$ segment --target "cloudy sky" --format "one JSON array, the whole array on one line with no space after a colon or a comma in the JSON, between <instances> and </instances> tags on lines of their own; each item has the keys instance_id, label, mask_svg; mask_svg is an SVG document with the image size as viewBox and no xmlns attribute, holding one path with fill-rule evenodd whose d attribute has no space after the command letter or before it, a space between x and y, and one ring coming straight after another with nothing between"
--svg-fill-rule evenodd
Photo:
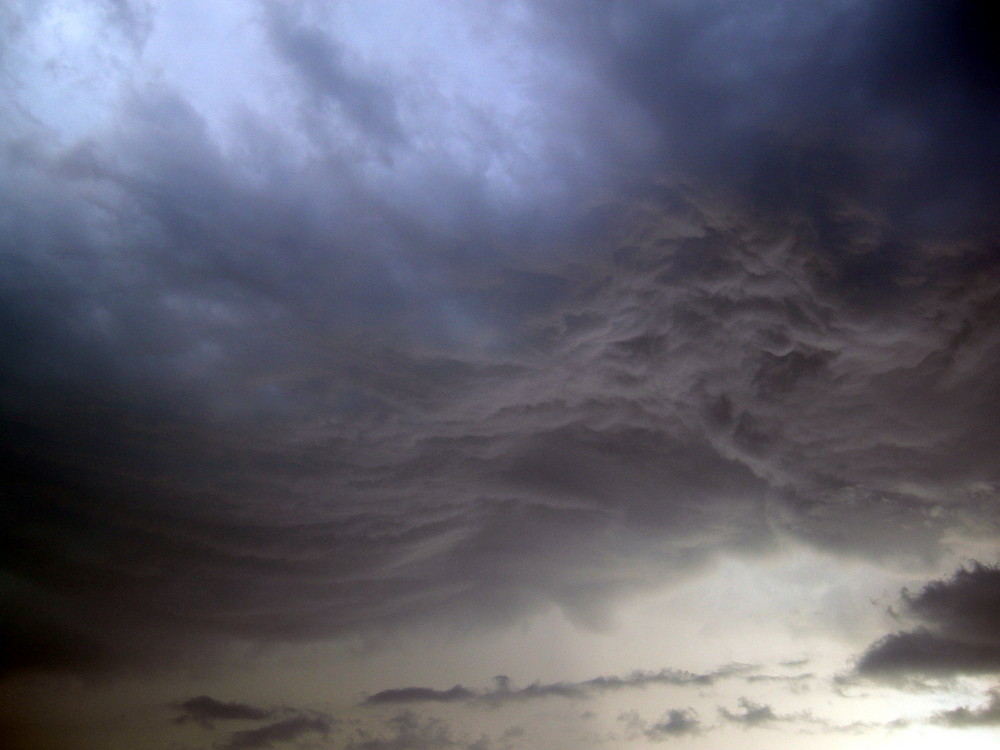
<instances>
[{"instance_id":1,"label":"cloudy sky","mask_svg":"<svg viewBox=\"0 0 1000 750\"><path fill-rule=\"evenodd\" d=\"M0 737L13 750L547 750L677 748L995 748L1000 731L1000 42L978 3L955 0L702 0L343 0L9 0L0 5L0 416L3 433L0 619Z\"/></svg>"}]
</instances>

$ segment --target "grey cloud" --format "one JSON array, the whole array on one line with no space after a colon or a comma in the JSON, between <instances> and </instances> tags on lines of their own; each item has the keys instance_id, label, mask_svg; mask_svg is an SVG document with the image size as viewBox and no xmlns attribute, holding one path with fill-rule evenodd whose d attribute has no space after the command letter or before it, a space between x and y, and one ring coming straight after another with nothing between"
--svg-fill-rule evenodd
<instances>
[{"instance_id":1,"label":"grey cloud","mask_svg":"<svg viewBox=\"0 0 1000 750\"><path fill-rule=\"evenodd\" d=\"M398 306L332 298L324 317L312 318L313 285L326 271L267 274L277 255L221 262L220 280L179 306L163 303L154 313L127 289L112 320L125 330L102 333L95 301L70 284L52 289L81 310L75 321L56 315L27 291L12 295L11 327L40 345L10 364L7 392L21 485L30 497L6 553L10 569L43 591L64 629L88 622L87 591L111 586L122 604L109 621L166 622L186 633L269 639L313 638L366 625L382 628L437 613L479 622L487 611L512 617L552 600L582 623L597 624L616 594L695 569L718 549L759 550L782 528L831 549L865 554L932 553L940 533L964 514L988 514L992 467L981 436L995 430L986 383L962 362L991 361L990 284L984 277L969 287L987 306L946 302L966 276L945 276L925 296L908 291L876 325L818 288L809 236L772 236L750 222L720 220L682 191L659 191L618 210L629 218L613 266L585 268L599 280L534 317L536 330L503 353L442 352L398 330L377 343L343 333L369 310L388 331L416 298L408 291ZM119 339L149 347L144 359L119 359ZM59 584L68 558L78 573L75 589ZM928 389L940 395L945 410L914 396ZM83 558L97 536L108 556ZM290 499L276 524L272 497ZM64 476L70 492L54 493L52 476ZM143 503L134 501L136 482L148 477ZM312 229L296 234L308 248Z\"/></svg>"},{"instance_id":2,"label":"grey cloud","mask_svg":"<svg viewBox=\"0 0 1000 750\"><path fill-rule=\"evenodd\" d=\"M764 227L720 228L703 215L703 236L692 236L690 216L698 208L671 194L647 196L645 207L628 215L629 232L620 242L615 275L563 325L567 339L585 341L594 331L572 329L583 321L602 321L605 348L593 348L588 366L605 377L605 388L623 393L658 393L658 406L683 423L697 426L719 454L737 460L782 493L785 502L772 505L776 522L824 545L843 550L890 551L881 535L889 517L914 519L894 533L909 537L909 550L930 551L949 510L938 501L946 484L972 508L978 503L973 490L980 469L990 463L978 434L966 430L976 410L992 414L993 400L974 383L960 393L945 384L960 373L946 352L965 323L979 318L975 302L960 313L951 305L959 286L973 280L960 270L946 273L920 294L910 292L886 300L879 315L857 310L845 288L828 286L824 264L810 235L753 236ZM917 308L958 313L949 325L935 330L912 326ZM964 466L978 466L967 475L960 464L933 461L934 450L960 455L965 446L978 455ZM956 399L951 413L907 396L914 389ZM992 325L980 329L982 353L994 350ZM887 325L906 339L906 346L888 345ZM909 478L905 484L883 470L889 464ZM930 497L914 495L911 488L921 484L932 489ZM993 298L992 282L986 282L983 299ZM984 420L977 429L992 430Z\"/></svg>"},{"instance_id":3,"label":"grey cloud","mask_svg":"<svg viewBox=\"0 0 1000 750\"><path fill-rule=\"evenodd\" d=\"M1000 626L1000 567L974 562L968 567L959 569L951 579L930 582L915 594L908 591L903 592L904 605L914 616L947 632L972 639L994 639Z\"/></svg>"},{"instance_id":4,"label":"grey cloud","mask_svg":"<svg viewBox=\"0 0 1000 750\"><path fill-rule=\"evenodd\" d=\"M933 722L953 727L986 726L1000 725L1000 694L995 690L990 692L988 701L985 705L975 708L963 707L938 713L932 718Z\"/></svg>"},{"instance_id":5,"label":"grey cloud","mask_svg":"<svg viewBox=\"0 0 1000 750\"><path fill-rule=\"evenodd\" d=\"M363 703L369 704L392 703L427 702L448 702L468 700L476 696L474 692L459 685L455 686L447 690L439 690L423 687L413 687L384 690L367 697Z\"/></svg>"},{"instance_id":6,"label":"grey cloud","mask_svg":"<svg viewBox=\"0 0 1000 750\"><path fill-rule=\"evenodd\" d=\"M921 167L952 130L923 86L937 79L933 50L904 49L922 65L910 84L837 113L842 91L861 72L864 96L881 67L838 49L889 43L866 23L893 24L896 12L839 16L832 5L794 9L788 4L624 5L552 3L535 17L560 20L530 40L580 71L580 109L563 100L567 147L587 165L623 134L599 112L641 112L666 146L621 185L588 169L564 170L580 209L540 199L498 210L478 171L435 151L411 154L414 171L379 183L366 150L316 141L303 157L276 121L247 123L223 149L202 113L168 84L128 86L109 128L64 146L20 118L2 146L0 320L5 499L0 558L9 578L3 630L8 668L99 668L122 662L145 664L231 637L270 643L383 631L441 618L464 625L509 621L553 603L580 624L600 627L619 596L690 575L719 552L760 553L785 532L840 554L933 559L945 531L978 529L995 518L998 426L998 291L993 235L960 218L980 204L993 137L962 139ZM416 148L397 132L392 81L352 68L334 33L278 8L266 20L275 50L313 94L301 102L323 125L335 100L372 150ZM899 102L901 131L930 129L913 155L880 152L881 101ZM958 95L956 114L979 132L991 117L974 106L990 77L984 67ZM713 152L768 211L716 196ZM902 203L952 230L910 232ZM749 80L731 82L730 48L748 51ZM702 181L678 179L670 154L683 152L689 169L703 164ZM614 689L596 684L537 685L538 695ZM944 191L935 210L909 198L924 185ZM833 142L804 135L801 123L832 127ZM950 209L962 182L972 198ZM759 22L768 8L781 13L775 26ZM966 80L961 69L946 69L942 81ZM617 111L613 88L635 106Z\"/></svg>"},{"instance_id":7,"label":"grey cloud","mask_svg":"<svg viewBox=\"0 0 1000 750\"><path fill-rule=\"evenodd\" d=\"M20 509L25 523L9 530L8 566L52 600L50 611L66 608L65 628L87 620L86 592L111 585L134 622L170 622L187 632L268 639L309 638L367 625L388 626L437 611L476 621L489 611L511 617L552 600L581 622L598 623L615 594L694 569L717 549L761 549L779 527L833 549L885 555L898 547L925 553L956 516L938 498L950 491L956 508L976 510L970 479L992 476L980 436L991 429L988 389L958 362L991 357L989 319L936 299L953 288L912 299L877 325L838 306L836 295L815 296L807 239L754 237L752 224L721 225L681 193L638 209L610 274L554 311L543 312L529 346L500 355L429 352L427 345L397 332L383 346L342 334L373 303L330 300L329 319L309 317L313 278L265 273L278 258L267 253L237 274L241 257L222 263L218 286L203 290L206 304L161 305L164 322L125 291L117 336L151 347L145 360L120 361L84 297L76 322L56 316L27 292L12 297L20 307L10 321L36 320L27 338L46 342L26 358L9 360L14 377L7 379L21 486L36 500ZM940 391L948 410L909 395L944 378L969 386ZM285 497L288 516L276 525L268 498ZM60 585L67 558L77 569L77 588ZM931 498L916 495L898 477L935 487ZM951 359L937 352L962 330L967 327ZM72 477L70 492L54 493L52 476ZM134 487L142 477L157 477L144 485L145 503L134 503ZM108 556L83 558L96 535ZM97 343L79 344L83 314ZM390 331L395 314L387 303L379 313ZM81 293L71 286L61 293L74 302ZM894 543L887 546L883 531L892 524ZM622 539L604 533L618 522Z\"/></svg>"},{"instance_id":8,"label":"grey cloud","mask_svg":"<svg viewBox=\"0 0 1000 750\"><path fill-rule=\"evenodd\" d=\"M965 225L977 224L998 185L982 166L996 159L996 139L988 136L998 114L990 102L998 81L996 58L984 40L982 11L977 3L931 0L891 7L875 2L818 2L807 6L776 0L735 5L722 2L698 3L538 4L552 19L553 32L626 95L655 124L664 152L697 180L729 183L759 208L779 212L801 209L827 217L830 196L845 191L887 208L898 222L939 232L940 224L929 215L943 210ZM887 183L895 187L893 194L880 192Z\"/></svg>"},{"instance_id":9,"label":"grey cloud","mask_svg":"<svg viewBox=\"0 0 1000 750\"><path fill-rule=\"evenodd\" d=\"M861 673L870 675L921 673L948 675L958 673L991 673L1000 670L1000 648L996 644L971 642L940 635L924 629L889 634L872 645L860 658L857 667Z\"/></svg>"},{"instance_id":10,"label":"grey cloud","mask_svg":"<svg viewBox=\"0 0 1000 750\"><path fill-rule=\"evenodd\" d=\"M728 721L744 725L748 727L754 727L776 721L778 717L769 705L759 704L753 702L744 697L739 700L739 710L735 712L720 707L720 714Z\"/></svg>"},{"instance_id":11,"label":"grey cloud","mask_svg":"<svg viewBox=\"0 0 1000 750\"><path fill-rule=\"evenodd\" d=\"M1000 672L1000 640L997 635L1000 624L1000 569L974 562L970 567L959 569L951 579L930 582L916 594L904 590L902 597L903 614L925 624L917 629L890 634L870 646L858 660L857 669L861 674L885 676L920 674L950 675L959 673L980 674Z\"/></svg>"},{"instance_id":12,"label":"grey cloud","mask_svg":"<svg viewBox=\"0 0 1000 750\"><path fill-rule=\"evenodd\" d=\"M683 736L702 734L705 730L696 713L693 709L669 709L658 721L650 722L644 719L635 711L626 712L619 716L619 721L625 722L630 740L640 737L653 742L659 742Z\"/></svg>"},{"instance_id":13,"label":"grey cloud","mask_svg":"<svg viewBox=\"0 0 1000 750\"><path fill-rule=\"evenodd\" d=\"M280 57L289 63L312 91L340 106L346 118L368 135L388 144L399 142L403 138L391 87L363 73L352 70L345 59L344 50L321 30L298 22L294 17L293 5L266 4L267 27L273 44Z\"/></svg>"},{"instance_id":14,"label":"grey cloud","mask_svg":"<svg viewBox=\"0 0 1000 750\"><path fill-rule=\"evenodd\" d=\"M175 721L182 723L186 721L194 721L210 729L216 720L262 721L270 717L274 711L265 710L251 705L235 702L223 702L206 695L200 695L175 705L182 713Z\"/></svg>"},{"instance_id":15,"label":"grey cloud","mask_svg":"<svg viewBox=\"0 0 1000 750\"><path fill-rule=\"evenodd\" d=\"M654 740L683 735L699 733L700 723L691 709L680 710L674 708L666 714L665 718L650 725L644 732L647 738Z\"/></svg>"},{"instance_id":16,"label":"grey cloud","mask_svg":"<svg viewBox=\"0 0 1000 750\"><path fill-rule=\"evenodd\" d=\"M325 717L300 715L280 720L262 727L234 732L227 741L220 746L226 750L253 750L270 748L296 740L305 735L313 733L327 735L331 728L331 723Z\"/></svg>"},{"instance_id":17,"label":"grey cloud","mask_svg":"<svg viewBox=\"0 0 1000 750\"><path fill-rule=\"evenodd\" d=\"M522 734L515 729L504 733L497 745L487 734L473 740L458 734L443 720L432 717L421 717L412 712L407 711L393 717L387 721L384 731L376 732L365 730L357 730L354 737L344 747L349 750L485 750L509 748L511 740L517 740Z\"/></svg>"},{"instance_id":18,"label":"grey cloud","mask_svg":"<svg viewBox=\"0 0 1000 750\"><path fill-rule=\"evenodd\" d=\"M427 702L476 701L495 706L501 704L553 697L570 698L584 698L629 688L643 688L656 685L691 686L709 686L720 680L728 679L755 670L756 666L741 664L730 664L708 673L694 673L682 670L664 669L657 671L635 671L623 676L601 676L578 682L533 683L522 688L514 688L507 676L497 676L493 691L473 691L458 685L446 691L423 687L415 687L385 690L366 698L364 704Z\"/></svg>"},{"instance_id":19,"label":"grey cloud","mask_svg":"<svg viewBox=\"0 0 1000 750\"><path fill-rule=\"evenodd\" d=\"M765 682L786 683L790 685L795 689L807 689L807 683L816 677L815 673L799 673L801 674L789 675L761 674L757 675L750 675L745 678L746 682L750 683L757 682Z\"/></svg>"}]
</instances>

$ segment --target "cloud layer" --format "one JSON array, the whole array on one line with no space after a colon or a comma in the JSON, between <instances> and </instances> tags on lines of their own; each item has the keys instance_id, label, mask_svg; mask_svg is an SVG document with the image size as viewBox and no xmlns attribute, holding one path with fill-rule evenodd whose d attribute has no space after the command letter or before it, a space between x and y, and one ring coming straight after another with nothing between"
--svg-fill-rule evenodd
<instances>
[{"instance_id":1,"label":"cloud layer","mask_svg":"<svg viewBox=\"0 0 1000 750\"><path fill-rule=\"evenodd\" d=\"M673 669L663 669L656 671L635 671L623 676L601 676L578 682L534 683L522 688L513 688L507 676L496 676L494 689L487 691L474 691L459 685L446 690L436 690L425 687L412 687L383 690L367 697L363 704L369 705L435 702L441 703L460 702L476 702L491 706L555 697L568 698L584 698L629 688L642 688L650 686L711 686L719 680L736 677L757 670L754 665L730 664L708 673L694 673Z\"/></svg>"},{"instance_id":2,"label":"cloud layer","mask_svg":"<svg viewBox=\"0 0 1000 750\"><path fill-rule=\"evenodd\" d=\"M1000 256L997 252L997 60L976 3L779 2L461 4L442 10L402 2L396 23L359 20L357 6L302 1L280 5L221 3L199 23L178 6L125 2L15 2L0 10L0 90L11 104L0 117L0 428L4 432L1 639L5 672L163 667L238 640L267 645L439 627L501 627L553 606L584 627L602 627L622 599L694 576L718 555L765 555L789 538L846 558L929 566L969 536L995 540L1000 432ZM860 657L861 673L996 671L996 570L978 565L904 600L921 627L886 637ZM502 700L689 679L670 672L483 692L410 687L374 694L368 702ZM328 731L324 719L302 714L233 735L232 748L258 747ZM252 707L200 697L181 705L192 722L269 719ZM650 739L698 732L699 720L682 708L636 730ZM359 741L359 748L419 746L430 727L401 723L396 734Z\"/></svg>"}]
</instances>

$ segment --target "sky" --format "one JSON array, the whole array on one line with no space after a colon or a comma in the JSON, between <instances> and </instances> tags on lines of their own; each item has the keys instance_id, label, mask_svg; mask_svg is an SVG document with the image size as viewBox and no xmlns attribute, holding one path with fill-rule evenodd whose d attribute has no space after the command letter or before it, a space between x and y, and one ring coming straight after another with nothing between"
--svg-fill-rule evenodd
<instances>
[{"instance_id":1,"label":"sky","mask_svg":"<svg viewBox=\"0 0 1000 750\"><path fill-rule=\"evenodd\" d=\"M747 0L409 0L379 1L9 0L0 6L0 485L0 739L11 750L405 750L848 749L995 748L1000 734L1000 42L982 4L963 0Z\"/></svg>"}]
</instances>

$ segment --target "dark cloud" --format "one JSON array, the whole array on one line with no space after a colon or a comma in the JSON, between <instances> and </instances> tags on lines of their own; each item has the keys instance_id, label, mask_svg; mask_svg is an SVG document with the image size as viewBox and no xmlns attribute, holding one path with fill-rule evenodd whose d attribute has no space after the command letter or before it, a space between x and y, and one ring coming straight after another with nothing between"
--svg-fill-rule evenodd
<instances>
[{"instance_id":1,"label":"dark cloud","mask_svg":"<svg viewBox=\"0 0 1000 750\"><path fill-rule=\"evenodd\" d=\"M960 569L951 579L930 582L915 594L904 589L902 597L903 614L925 624L920 628L888 635L872 645L859 659L857 668L862 674L877 675L935 674L939 675L995 673L1000 670L1000 569L975 562L969 567Z\"/></svg>"},{"instance_id":2,"label":"dark cloud","mask_svg":"<svg viewBox=\"0 0 1000 750\"><path fill-rule=\"evenodd\" d=\"M969 567L959 569L951 579L930 582L916 594L904 590L903 599L906 607L913 615L943 631L975 640L996 638L1000 625L1000 567L973 562Z\"/></svg>"},{"instance_id":3,"label":"dark cloud","mask_svg":"<svg viewBox=\"0 0 1000 750\"><path fill-rule=\"evenodd\" d=\"M348 750L495 750L502 750L511 746L511 741L516 741L524 734L516 728L506 731L496 744L487 734L473 740L455 733L449 724L440 719L432 717L421 717L409 711L397 715L388 720L383 731L373 732L366 730L357 730L354 737L344 746Z\"/></svg>"},{"instance_id":4,"label":"dark cloud","mask_svg":"<svg viewBox=\"0 0 1000 750\"><path fill-rule=\"evenodd\" d=\"M262 11L263 30L294 112L251 113L225 129L182 86L134 77L86 137L58 136L59 121L42 126L20 77L0 82L17 106L5 109L0 152L0 393L3 477L4 665L7 669L95 669L161 663L230 639L270 643L378 633L446 619L460 628L508 622L554 604L577 623L600 627L620 597L691 575L718 553L760 554L786 533L838 554L933 561L945 534L996 532L1000 286L995 236L995 69L970 4L762 3L538 3L509 54L531 70L502 92L523 107L511 115L420 89L407 106L447 109L426 129L401 109L408 82L351 56L346 39L304 3ZM918 651L936 637L992 649L959 583L912 604L932 630L885 643ZM586 694L680 677L671 672L511 690L522 697ZM139 5L113 3L117 24L145 34ZM19 19L4 56L26 53L28 15ZM557 62L538 72L521 49Z\"/></svg>"},{"instance_id":5,"label":"dark cloud","mask_svg":"<svg viewBox=\"0 0 1000 750\"><path fill-rule=\"evenodd\" d=\"M720 714L728 721L744 725L748 727L754 727L770 723L778 719L778 717L769 705L757 704L744 697L739 700L739 710L734 712L724 708L720 708Z\"/></svg>"},{"instance_id":6,"label":"dark cloud","mask_svg":"<svg viewBox=\"0 0 1000 750\"><path fill-rule=\"evenodd\" d=\"M995 644L971 642L960 640L922 629L902 632L886 636L871 646L860 658L857 669L865 675L923 673L948 675L958 673L990 673L1000 670L1000 648Z\"/></svg>"},{"instance_id":7,"label":"dark cloud","mask_svg":"<svg viewBox=\"0 0 1000 750\"><path fill-rule=\"evenodd\" d=\"M251 705L234 702L223 702L205 695L201 695L176 704L175 708L183 712L176 720L179 724L188 721L194 721L210 729L215 721L262 721L272 716L273 711L265 710Z\"/></svg>"},{"instance_id":8,"label":"dark cloud","mask_svg":"<svg viewBox=\"0 0 1000 750\"><path fill-rule=\"evenodd\" d=\"M253 750L271 748L277 745L294 741L305 735L313 733L327 735L331 728L330 722L325 717L300 715L291 717L257 728L234 732L226 742L220 746L226 750Z\"/></svg>"},{"instance_id":9,"label":"dark cloud","mask_svg":"<svg viewBox=\"0 0 1000 750\"><path fill-rule=\"evenodd\" d=\"M664 718L650 725L644 732L645 736L653 741L665 738L698 733L700 725L695 713L690 709L674 709L667 712Z\"/></svg>"},{"instance_id":10,"label":"dark cloud","mask_svg":"<svg viewBox=\"0 0 1000 750\"><path fill-rule=\"evenodd\" d=\"M988 703L978 708L963 707L939 713L933 717L932 721L952 727L985 726L991 726L1000 725L1000 694L995 690L990 692Z\"/></svg>"},{"instance_id":11,"label":"dark cloud","mask_svg":"<svg viewBox=\"0 0 1000 750\"><path fill-rule=\"evenodd\" d=\"M403 137L390 85L360 71L352 70L340 45L318 28L302 24L294 16L293 5L280 5L266 4L267 29L277 54L292 67L308 88L321 98L338 105L346 119L362 130L364 134L387 144L401 141ZM322 118L316 116L317 124L322 123Z\"/></svg>"},{"instance_id":12,"label":"dark cloud","mask_svg":"<svg viewBox=\"0 0 1000 750\"><path fill-rule=\"evenodd\" d=\"M366 698L364 704L426 702L478 701L491 705L553 697L572 698L583 698L629 688L642 688L655 685L690 686L710 686L721 680L744 674L757 668L751 665L730 664L708 673L694 673L682 670L664 669L657 671L635 671L623 676L601 676L577 682L533 683L522 688L513 687L509 678L503 675L496 677L494 690L485 691L473 691L458 685L448 690L443 691L424 687L415 687L385 690Z\"/></svg>"},{"instance_id":13,"label":"dark cloud","mask_svg":"<svg viewBox=\"0 0 1000 750\"><path fill-rule=\"evenodd\" d=\"M626 712L619 716L619 720L625 723L631 739L641 737L649 741L658 742L682 736L702 734L705 730L693 709L670 709L658 721L650 722L644 719L635 711Z\"/></svg>"},{"instance_id":14,"label":"dark cloud","mask_svg":"<svg viewBox=\"0 0 1000 750\"><path fill-rule=\"evenodd\" d=\"M384 690L367 697L363 703L369 704L390 703L427 702L448 702L468 700L476 696L474 692L460 685L456 685L448 690L436 690L424 687L412 687Z\"/></svg>"},{"instance_id":15,"label":"dark cloud","mask_svg":"<svg viewBox=\"0 0 1000 750\"><path fill-rule=\"evenodd\" d=\"M654 123L666 157L701 181L729 182L758 207L783 212L804 210L818 217L831 216L831 197L846 193L890 211L896 220L925 230L941 223L929 215L942 211L966 224L975 224L997 190L997 179L983 167L996 158L997 143L988 134L999 116L991 101L997 89L997 63L982 22L980 3L928 0L897 7L868 2L819 2L804 6L775 0L734 5L722 2L605 4L544 4L558 35L605 76Z\"/></svg>"}]
</instances>

